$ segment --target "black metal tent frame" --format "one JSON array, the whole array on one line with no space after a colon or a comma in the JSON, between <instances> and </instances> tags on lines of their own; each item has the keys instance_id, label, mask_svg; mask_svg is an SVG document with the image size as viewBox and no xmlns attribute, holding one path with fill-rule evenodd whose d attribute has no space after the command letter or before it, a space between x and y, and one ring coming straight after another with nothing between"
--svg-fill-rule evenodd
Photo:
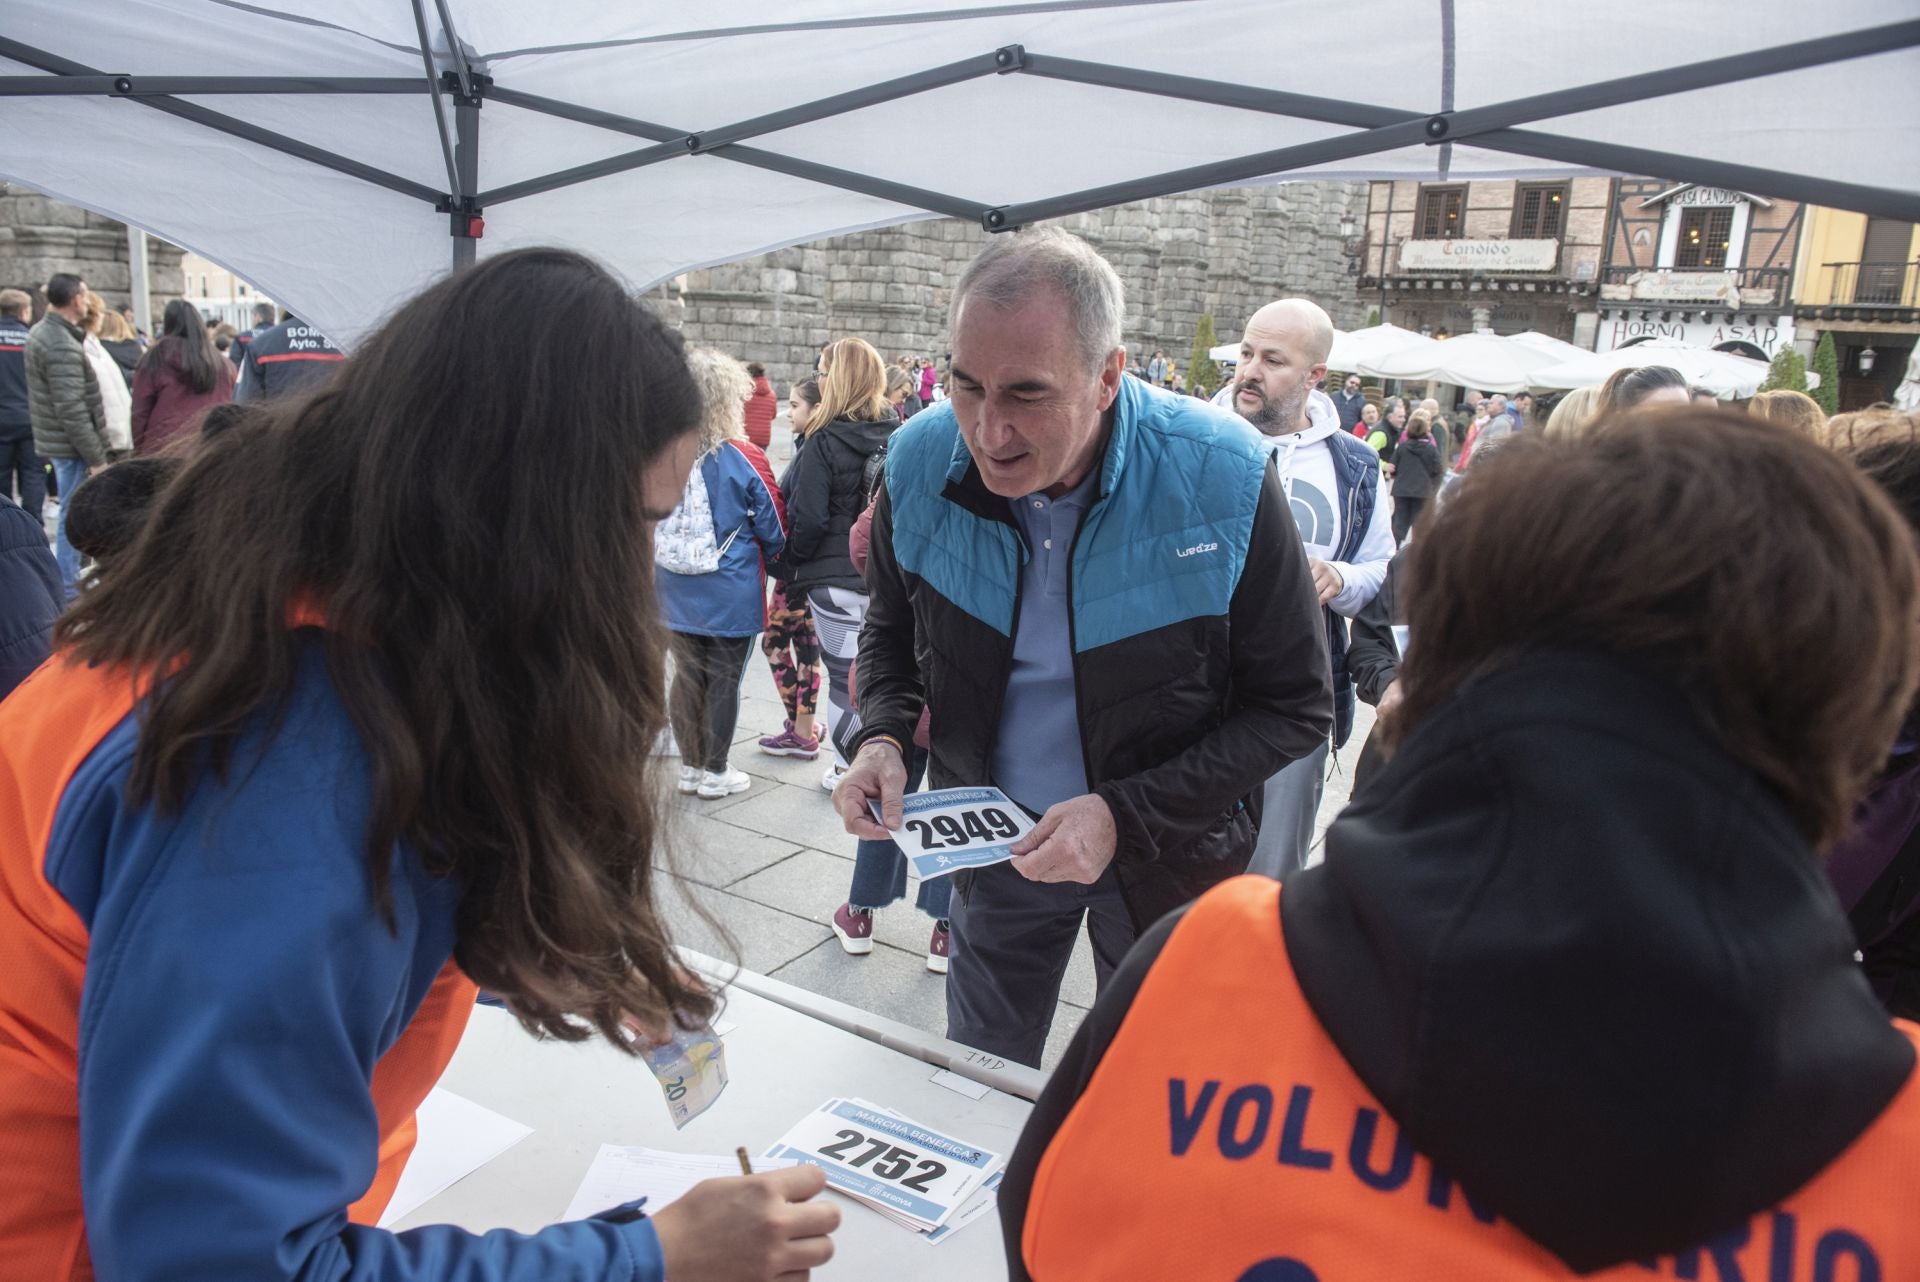
<instances>
[{"instance_id":1,"label":"black metal tent frame","mask_svg":"<svg viewBox=\"0 0 1920 1282\"><path fill-rule=\"evenodd\" d=\"M1521 129L1531 122L1920 46L1920 20L1895 23L1540 94L1471 109L1421 113L1045 55L1014 44L930 69L711 129L685 130L515 90L471 69L444 0L433 0L455 68L442 74L435 69L423 0L411 0L425 73L420 77L293 77L151 76L106 72L0 36L0 55L50 74L0 77L0 96L82 95L122 98L425 202L450 216L454 267L472 262L485 211L511 201L688 156L712 156L968 221L995 233L1049 218L1185 191L1222 186L1410 146L1470 142L1478 148L1607 171L1671 177L1920 223L1920 194L1672 153ZM1344 126L1357 132L1017 204L996 205L744 145L756 137L975 79L1010 75L1034 76ZM180 96L421 94L430 94L448 176L444 191L207 108ZM480 108L488 100L646 140L653 145L493 189L479 189Z\"/></svg>"}]
</instances>

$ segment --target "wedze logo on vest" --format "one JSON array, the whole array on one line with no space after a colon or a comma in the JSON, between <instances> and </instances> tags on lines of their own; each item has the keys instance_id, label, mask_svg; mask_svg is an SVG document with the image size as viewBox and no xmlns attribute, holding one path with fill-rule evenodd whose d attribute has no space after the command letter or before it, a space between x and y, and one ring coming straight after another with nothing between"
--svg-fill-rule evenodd
<instances>
[{"instance_id":1,"label":"wedze logo on vest","mask_svg":"<svg viewBox=\"0 0 1920 1282\"><path fill-rule=\"evenodd\" d=\"M1313 1115L1314 1087L1291 1084L1277 1131L1273 1124L1277 1101L1276 1089L1259 1082L1228 1087L1219 1079L1193 1083L1178 1076L1167 1081L1170 1152L1174 1159L1217 1155L1239 1163L1271 1150L1271 1159L1283 1166L1343 1174L1377 1193L1394 1193L1413 1181L1417 1155L1409 1139L1377 1109L1358 1106L1344 1126L1346 1148L1316 1146L1336 1139L1326 1131L1325 1114ZM1853 1230L1835 1226L1814 1234L1791 1213L1777 1209L1767 1215L1764 1274L1743 1266L1738 1255L1757 1245L1751 1221L1694 1248L1660 1260L1643 1260L1636 1266L1649 1273L1700 1282L1888 1282L1874 1248ZM1235 1282L1321 1282L1308 1262L1276 1258L1253 1266ZM1429 1162L1424 1201L1438 1213L1453 1212L1455 1182ZM1462 1188L1461 1200L1474 1219L1491 1227L1499 1218ZM1393 1135L1384 1164L1375 1158L1383 1128ZM1811 1243L1810 1256L1801 1243Z\"/></svg>"},{"instance_id":2,"label":"wedze logo on vest","mask_svg":"<svg viewBox=\"0 0 1920 1282\"><path fill-rule=\"evenodd\" d=\"M1176 557L1185 558L1199 554L1217 551L1220 546L1218 542L1206 542L1176 552Z\"/></svg>"}]
</instances>

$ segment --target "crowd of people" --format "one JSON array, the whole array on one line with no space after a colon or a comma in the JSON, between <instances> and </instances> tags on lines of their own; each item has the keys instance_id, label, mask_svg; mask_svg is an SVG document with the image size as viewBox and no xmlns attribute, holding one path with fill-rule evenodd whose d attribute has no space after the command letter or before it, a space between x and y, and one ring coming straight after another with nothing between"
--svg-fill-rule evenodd
<instances>
[{"instance_id":1,"label":"crowd of people","mask_svg":"<svg viewBox=\"0 0 1920 1282\"><path fill-rule=\"evenodd\" d=\"M809 1166L706 1183L651 1215L629 1209L524 1235L374 1227L410 1150L411 1116L451 1057L480 988L547 1037L633 1044L710 1018L717 994L676 962L657 898L671 787L654 766L669 735L691 806L752 787L734 756L741 687L758 642L786 715L757 751L815 761L857 857L832 930L849 954L873 950L873 914L906 896L902 801L917 787L999 786L1037 822L1006 860L919 885L954 1041L1037 1067L1083 924L1100 993L1033 1111L999 1192L1010 1276L1048 1282L1184 1272L1262 1282L1359 1277L1641 1277L1667 1256L1675 1277L1894 1278L1919 1273L1920 990L1920 417L1884 407L1828 420L1791 392L1709 407L1669 368L1632 369L1550 405L1469 391L1457 417L1327 373L1333 323L1310 299L1278 298L1245 319L1231 379L1213 402L1177 390L1163 352L1130 372L1120 277L1084 240L1043 227L993 238L953 285L948 367L838 337L785 397L794 454L778 476L769 456L782 406L765 366L683 342L601 266L556 249L505 252L424 291L348 357L295 317L267 315L226 349L185 301L144 349L78 276L54 276L31 329L24 294L0 291L0 438L23 502L0 508L0 1160L0 1275L302 1277L566 1276L701 1280L800 1277L829 1258L838 1217ZM1378 709L1347 807L1313 849L1329 760L1352 736L1359 700ZM43 457L63 500L50 550L26 482Z\"/></svg>"}]
</instances>

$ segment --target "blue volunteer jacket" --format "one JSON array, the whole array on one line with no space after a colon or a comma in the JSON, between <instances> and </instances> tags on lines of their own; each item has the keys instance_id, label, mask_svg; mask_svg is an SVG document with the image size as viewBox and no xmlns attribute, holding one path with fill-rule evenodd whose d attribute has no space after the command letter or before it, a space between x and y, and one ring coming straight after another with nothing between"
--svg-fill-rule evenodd
<instances>
[{"instance_id":1,"label":"blue volunteer jacket","mask_svg":"<svg viewBox=\"0 0 1920 1282\"><path fill-rule=\"evenodd\" d=\"M200 778L177 815L127 803L127 785L141 725L134 683L126 674L52 659L0 704L0 1170L0 1278L193 1279L197 1282L537 1282L560 1278L660 1282L664 1269L652 1224L573 1221L529 1235L429 1226L394 1234L371 1226L393 1185L379 1180L392 1139L444 1067L473 1004L474 988L449 962L457 942L460 888L404 849L393 853L391 926L370 900L365 842L372 783L369 758L331 679L317 632L301 633L296 684L278 719L262 716L238 738L227 778Z\"/></svg>"}]
</instances>

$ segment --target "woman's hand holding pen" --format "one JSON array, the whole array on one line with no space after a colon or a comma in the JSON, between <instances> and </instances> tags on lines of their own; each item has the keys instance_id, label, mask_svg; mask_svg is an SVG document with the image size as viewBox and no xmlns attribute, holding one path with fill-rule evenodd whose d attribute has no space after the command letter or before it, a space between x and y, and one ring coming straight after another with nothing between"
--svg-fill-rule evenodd
<instances>
[{"instance_id":1,"label":"woman's hand holding pen","mask_svg":"<svg viewBox=\"0 0 1920 1282\"><path fill-rule=\"evenodd\" d=\"M804 1282L810 1269L824 1265L834 1254L830 1235L840 1225L840 1210L829 1202L814 1200L825 1187L825 1175L818 1167L803 1164L763 1174L705 1181L652 1217L665 1259L665 1275L675 1282Z\"/></svg>"}]
</instances>

